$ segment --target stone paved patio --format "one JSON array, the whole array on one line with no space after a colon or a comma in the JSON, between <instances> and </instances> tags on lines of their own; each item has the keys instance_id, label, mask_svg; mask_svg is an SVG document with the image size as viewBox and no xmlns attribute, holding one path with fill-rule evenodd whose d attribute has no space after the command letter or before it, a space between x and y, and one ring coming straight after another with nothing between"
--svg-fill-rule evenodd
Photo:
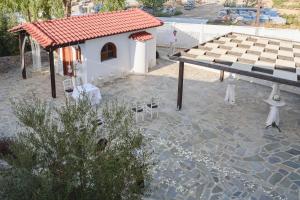
<instances>
[{"instance_id":1,"label":"stone paved patio","mask_svg":"<svg viewBox=\"0 0 300 200\"><path fill-rule=\"evenodd\" d=\"M127 101L147 100L156 95L161 98L161 110L158 119L146 118L146 121L138 124L145 130L145 134L149 141L149 147L154 151L153 158L156 164L152 171L153 179L151 183L152 193L144 199L185 199L189 200L198 199L251 199L255 200L282 199L296 200L300 198L299 194L300 181L300 96L288 93L282 92L282 97L288 103L280 112L282 133L280 133L275 129L265 129L264 124L269 110L268 105L261 101L269 96L270 88L239 80L236 89L236 105L232 106L226 105L223 100L226 87L226 79L222 84L218 80L218 74L186 66L185 74L183 106L182 111L176 111L177 80L177 64L159 60L159 68L144 76L131 76L108 83L100 87L104 102L114 98ZM48 72L40 73L32 73L30 78L22 81L16 67L0 75L0 113L1 118L0 131L0 136L14 135L16 125L15 119L11 111L8 98L14 96L22 96L32 90L39 96L46 99L50 97L50 78ZM54 103L62 103L63 95L61 82L62 77L57 76L58 99Z\"/></svg>"}]
</instances>

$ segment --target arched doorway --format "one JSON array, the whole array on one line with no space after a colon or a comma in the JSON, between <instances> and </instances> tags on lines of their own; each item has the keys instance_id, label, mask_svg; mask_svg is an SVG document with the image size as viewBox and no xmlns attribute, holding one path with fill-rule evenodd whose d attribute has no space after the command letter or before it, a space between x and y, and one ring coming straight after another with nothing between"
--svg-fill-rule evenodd
<instances>
[{"instance_id":1,"label":"arched doorway","mask_svg":"<svg viewBox=\"0 0 300 200\"><path fill-rule=\"evenodd\" d=\"M63 74L66 76L74 76L73 58L72 47L69 46L67 47L62 48L63 60Z\"/></svg>"}]
</instances>

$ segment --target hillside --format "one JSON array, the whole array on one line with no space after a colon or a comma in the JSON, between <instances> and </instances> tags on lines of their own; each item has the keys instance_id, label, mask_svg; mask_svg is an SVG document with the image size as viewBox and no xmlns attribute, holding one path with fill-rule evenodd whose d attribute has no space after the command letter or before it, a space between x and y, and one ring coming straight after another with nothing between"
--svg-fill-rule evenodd
<instances>
[{"instance_id":1,"label":"hillside","mask_svg":"<svg viewBox=\"0 0 300 200\"><path fill-rule=\"evenodd\" d=\"M282 17L286 18L287 22L286 25L266 25L268 26L280 28L294 28L299 29L300 27L300 0L264 0L269 2L272 1L272 7L276 8ZM271 7L270 4L269 7Z\"/></svg>"},{"instance_id":2,"label":"hillside","mask_svg":"<svg viewBox=\"0 0 300 200\"><path fill-rule=\"evenodd\" d=\"M300 9L300 0L273 0L274 7L288 9Z\"/></svg>"}]
</instances>

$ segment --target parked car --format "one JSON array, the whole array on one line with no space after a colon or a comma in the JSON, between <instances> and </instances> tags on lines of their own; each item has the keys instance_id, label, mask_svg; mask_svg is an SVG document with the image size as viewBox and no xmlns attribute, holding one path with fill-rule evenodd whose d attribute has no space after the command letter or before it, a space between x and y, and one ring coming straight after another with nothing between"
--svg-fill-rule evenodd
<instances>
[{"instance_id":1,"label":"parked car","mask_svg":"<svg viewBox=\"0 0 300 200\"><path fill-rule=\"evenodd\" d=\"M286 24L286 21L288 21L284 18L278 16L276 17L270 17L270 21L274 24Z\"/></svg>"},{"instance_id":2,"label":"parked car","mask_svg":"<svg viewBox=\"0 0 300 200\"><path fill-rule=\"evenodd\" d=\"M184 5L184 9L186 10L190 10L194 8L195 8L195 2L193 1L189 1L185 4Z\"/></svg>"},{"instance_id":3,"label":"parked car","mask_svg":"<svg viewBox=\"0 0 300 200\"><path fill-rule=\"evenodd\" d=\"M228 7L223 9L219 12L217 19L220 20L227 21L225 20L230 20L233 22L238 22L240 21L248 24L256 20L256 9L254 8L236 7L230 8ZM280 17L276 9L270 8L262 8L261 10L260 17L260 21L261 23L270 22L278 24L283 24L287 21L286 20Z\"/></svg>"},{"instance_id":4,"label":"parked car","mask_svg":"<svg viewBox=\"0 0 300 200\"><path fill-rule=\"evenodd\" d=\"M153 8L151 7L142 6L141 9L146 12L152 14L154 13Z\"/></svg>"},{"instance_id":5,"label":"parked car","mask_svg":"<svg viewBox=\"0 0 300 200\"><path fill-rule=\"evenodd\" d=\"M268 15L262 14L260 16L260 22L268 22L270 19Z\"/></svg>"}]
</instances>

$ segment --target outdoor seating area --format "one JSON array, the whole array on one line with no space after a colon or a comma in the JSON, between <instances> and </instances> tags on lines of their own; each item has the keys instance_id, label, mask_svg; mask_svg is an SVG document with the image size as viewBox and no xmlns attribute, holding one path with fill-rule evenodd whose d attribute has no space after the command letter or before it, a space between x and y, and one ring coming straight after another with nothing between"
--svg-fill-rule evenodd
<instances>
[{"instance_id":1,"label":"outdoor seating area","mask_svg":"<svg viewBox=\"0 0 300 200\"><path fill-rule=\"evenodd\" d=\"M84 97L85 94L91 102L92 106L99 106L101 102L102 97L101 94L99 87L96 86L90 83L87 83L83 84L80 77L71 77L73 78L68 78L64 80L63 81L63 88L67 102L76 102L80 99ZM148 115L152 120L154 117L158 118L159 114L159 97L152 97L143 102L132 100L136 102L128 101L130 102L125 102L130 110L134 113L135 118L135 122L144 121ZM101 82L100 84L101 88L103 85Z\"/></svg>"},{"instance_id":2,"label":"outdoor seating area","mask_svg":"<svg viewBox=\"0 0 300 200\"><path fill-rule=\"evenodd\" d=\"M282 91L280 95L287 105L280 108L281 128L282 132L272 128L265 129L264 122L271 107L262 100L269 97L272 88L240 80L235 80L235 106L228 106L224 101L228 79L224 77L224 82L219 82L219 74L190 66L185 64L184 97L190 97L184 99L183 108L179 113L176 109L176 101L178 70L178 64L169 61L159 60L160 68L154 70L145 76L132 75L101 86L95 85L101 89L101 104L116 99L126 102L151 102L151 95L159 97L159 119L154 112L151 120L151 114L147 113L147 120L142 121L140 116L137 124L145 133L145 137L149 140L147 148L153 153L152 157L154 165L151 174L153 178L151 183L152 193L148 199L199 199L199 196L203 199L267 199L278 198L296 200L299 195L300 167L299 163L300 147L299 132L300 96ZM23 80L17 72L17 68L0 77L1 88L0 94L7 94L11 97L24 97L34 91L38 97L49 100L50 87L49 74L33 73L29 79ZM1 135L12 136L16 130L15 118L11 110L9 99L1 99L0 110L2 121L0 129ZM54 103L58 105L65 101L63 86L63 80L61 76L57 76L56 82L58 99L50 99ZM99 124L104 123L100 118Z\"/></svg>"},{"instance_id":3,"label":"outdoor seating area","mask_svg":"<svg viewBox=\"0 0 300 200\"><path fill-rule=\"evenodd\" d=\"M293 86L300 87L300 43L291 41L269 38L237 33L229 33L198 45L193 48L182 51L173 55L170 59L179 61L179 74L178 85L177 108L181 110L183 98L183 84L184 64L187 63L204 67L220 70L220 81L223 81L225 71L230 73L229 82L226 91L225 101L231 104L235 104L235 88L234 79L231 73L274 82L273 89L269 97L265 102L270 105L270 111L266 123L266 128L271 126L277 128L280 132L279 123L279 107L286 105L280 97L279 83Z\"/></svg>"},{"instance_id":4,"label":"outdoor seating area","mask_svg":"<svg viewBox=\"0 0 300 200\"><path fill-rule=\"evenodd\" d=\"M152 120L155 115L157 119L159 115L160 104L159 106L159 98L157 97L153 97L149 100L147 100L147 102L142 103L138 101L134 103L130 103L132 104L131 110L134 112L135 116L135 119L137 123L139 120L140 117L142 121L144 121L147 114L151 116L150 117Z\"/></svg>"},{"instance_id":5,"label":"outdoor seating area","mask_svg":"<svg viewBox=\"0 0 300 200\"><path fill-rule=\"evenodd\" d=\"M300 18L285 11L285 2L273 2L271 6L281 8L277 11L263 1L243 2L246 7L232 7L241 2L206 1L154 2L139 1L137 6L129 6L128 2L90 1L98 12L75 15L73 8L81 2L68 1L47 1L47 5L31 3L5 1L0 3L0 26L1 30L0 45L0 200L21 199L47 199L172 200L300 200L300 41L297 37L300 33ZM171 3L173 15L183 15L176 17L159 17L163 7ZM196 4L195 12L185 12ZM271 22L277 23L275 28Z\"/></svg>"},{"instance_id":6,"label":"outdoor seating area","mask_svg":"<svg viewBox=\"0 0 300 200\"><path fill-rule=\"evenodd\" d=\"M73 78L68 78L63 81L63 87L67 101L69 101L74 100L75 102L79 100L79 99L83 97L83 95L87 95L93 106L94 105L99 105L101 100L101 96L100 89L97 87L89 83L85 83L84 85L80 77L71 77Z\"/></svg>"},{"instance_id":7,"label":"outdoor seating area","mask_svg":"<svg viewBox=\"0 0 300 200\"><path fill-rule=\"evenodd\" d=\"M153 169L153 193L149 199L196 199L200 196L204 199L229 199L233 198L241 199L253 197L253 199L286 197L288 199L297 199L299 187L297 183L299 171L298 159L300 151L298 131L300 107L296 102L300 100L299 96L281 91L281 97L286 100L286 105L279 110L283 119L281 125L282 132L272 129L265 129L264 122L270 107L262 100L268 98L272 88L262 86L239 80L235 80L236 88L236 106L229 106L224 103L225 89L230 80L224 78L224 83L220 82L216 73L194 68L187 65L185 69L185 85L184 96L189 98L185 98L183 109L179 112L175 109L177 78L177 68L175 63L170 65L152 72L146 76L130 76L126 79L120 79L102 88L103 96L103 101L107 101L112 97L117 97L121 99L139 99L143 98L147 99L149 94L159 94L160 100L159 118L143 121L139 118L139 124L145 131L146 136L150 138L149 146L154 152L154 162L158 162ZM290 154L292 148L299 153ZM287 171L286 175L281 173Z\"/></svg>"}]
</instances>

